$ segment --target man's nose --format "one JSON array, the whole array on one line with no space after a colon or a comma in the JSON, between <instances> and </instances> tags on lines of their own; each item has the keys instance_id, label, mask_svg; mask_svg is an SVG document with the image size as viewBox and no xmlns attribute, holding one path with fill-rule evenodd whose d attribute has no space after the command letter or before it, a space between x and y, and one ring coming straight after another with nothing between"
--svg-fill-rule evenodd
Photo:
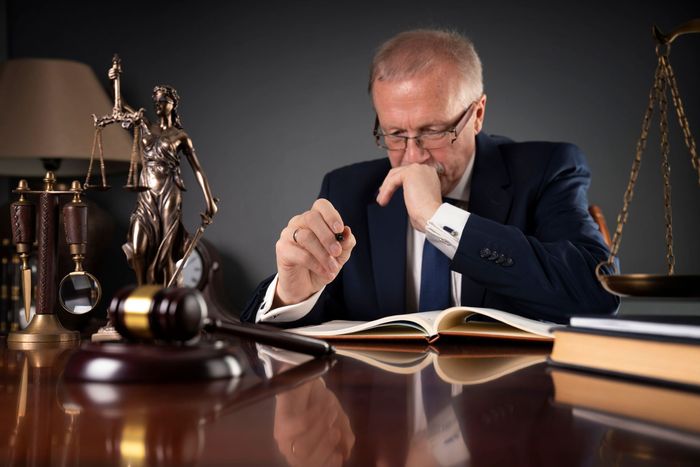
<instances>
[{"instance_id":1,"label":"man's nose","mask_svg":"<svg viewBox=\"0 0 700 467\"><path fill-rule=\"evenodd\" d=\"M428 160L430 156L428 152L420 146L417 140L412 138L412 139L407 140L407 146L405 150L405 154L404 158L409 164L416 163L422 163Z\"/></svg>"}]
</instances>

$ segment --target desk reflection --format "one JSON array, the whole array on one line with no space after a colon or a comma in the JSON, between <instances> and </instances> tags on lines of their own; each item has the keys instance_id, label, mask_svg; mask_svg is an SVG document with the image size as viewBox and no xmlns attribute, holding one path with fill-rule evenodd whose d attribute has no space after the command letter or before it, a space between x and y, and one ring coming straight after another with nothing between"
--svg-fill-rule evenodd
<instances>
[{"instance_id":1,"label":"desk reflection","mask_svg":"<svg viewBox=\"0 0 700 467\"><path fill-rule=\"evenodd\" d=\"M541 361L550 349L530 346L514 347L481 343L467 346L445 345L438 349L416 349L409 346L368 346L386 359L383 366L340 355L336 361L283 359L263 369L271 353L247 344L249 368L244 378L191 384L121 385L65 383L60 376L71 350L27 351L1 350L0 463L8 465L242 465L444 466L449 465L492 466L700 465L700 394L556 370Z\"/></svg>"}]
</instances>

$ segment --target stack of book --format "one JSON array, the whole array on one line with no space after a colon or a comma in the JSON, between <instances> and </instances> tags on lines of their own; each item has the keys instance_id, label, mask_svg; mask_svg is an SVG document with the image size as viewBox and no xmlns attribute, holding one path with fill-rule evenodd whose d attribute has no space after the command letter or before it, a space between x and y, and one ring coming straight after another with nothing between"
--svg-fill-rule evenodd
<instances>
[{"instance_id":1,"label":"stack of book","mask_svg":"<svg viewBox=\"0 0 700 467\"><path fill-rule=\"evenodd\" d=\"M666 316L657 316L573 317L568 327L553 328L555 340L549 362L554 365L652 381L700 388L700 316Z\"/></svg>"},{"instance_id":2,"label":"stack of book","mask_svg":"<svg viewBox=\"0 0 700 467\"><path fill-rule=\"evenodd\" d=\"M615 464L632 465L696 465L700 448L700 316L656 316L625 315L614 317L574 317L568 327L553 328L555 340L549 362L553 365L550 370L554 388L554 404L569 407L573 416L583 423L601 427L607 432L599 450L601 458Z\"/></svg>"}]
</instances>

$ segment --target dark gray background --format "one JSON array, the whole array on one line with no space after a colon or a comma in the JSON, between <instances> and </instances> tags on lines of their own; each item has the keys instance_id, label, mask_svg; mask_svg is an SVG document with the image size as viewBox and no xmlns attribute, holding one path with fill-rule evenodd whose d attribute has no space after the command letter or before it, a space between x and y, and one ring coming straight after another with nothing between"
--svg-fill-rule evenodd
<instances>
[{"instance_id":1,"label":"dark gray background","mask_svg":"<svg viewBox=\"0 0 700 467\"><path fill-rule=\"evenodd\" d=\"M150 91L156 83L170 83L181 95L180 113L216 195L221 198L219 216L205 235L224 255L227 291L235 306L240 308L256 283L274 271L274 243L289 217L309 207L317 194L323 173L345 164L383 156L370 137L374 114L366 90L367 67L377 44L403 29L431 26L456 28L473 39L481 56L488 99L485 130L520 140L557 140L577 143L586 153L594 175L589 201L602 207L612 230L620 209L656 63L650 31L653 23L666 31L700 14L700 8L686 1L644 2L487 2L258 2L104 2L0 0L0 20L8 26L0 39L0 58L35 57L69 58L90 64L105 84L113 52L123 57L123 94L132 105L150 108ZM663 219L657 131L653 131L621 250L624 272L665 272ZM698 186L673 113L671 133L677 271L698 274ZM699 66L700 35L680 37L671 56L692 129L698 134L700 119ZM120 251L134 197L117 189L92 198L113 213L119 227L112 255L105 258L107 291L131 279ZM188 167L184 167L190 189L185 200L186 226L192 232L204 203ZM0 176L0 203L8 200L9 180Z\"/></svg>"}]
</instances>

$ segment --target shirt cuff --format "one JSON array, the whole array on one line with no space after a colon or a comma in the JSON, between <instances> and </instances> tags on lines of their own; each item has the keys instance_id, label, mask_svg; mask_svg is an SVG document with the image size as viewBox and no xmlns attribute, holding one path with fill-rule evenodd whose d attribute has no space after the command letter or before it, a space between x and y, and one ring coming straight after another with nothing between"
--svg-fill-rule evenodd
<instances>
[{"instance_id":1,"label":"shirt cuff","mask_svg":"<svg viewBox=\"0 0 700 467\"><path fill-rule=\"evenodd\" d=\"M468 220L470 213L457 207L447 203L443 203L428 221L426 227L426 239L449 258L452 259L456 252L464 229Z\"/></svg>"},{"instance_id":2,"label":"shirt cuff","mask_svg":"<svg viewBox=\"0 0 700 467\"><path fill-rule=\"evenodd\" d=\"M271 309L274 298L274 295L279 276L277 274L267 288L265 295L256 315L255 323L264 322L270 323L279 322L288 322L300 319L309 313L313 308L325 287L322 288L307 299L299 303Z\"/></svg>"}]
</instances>

